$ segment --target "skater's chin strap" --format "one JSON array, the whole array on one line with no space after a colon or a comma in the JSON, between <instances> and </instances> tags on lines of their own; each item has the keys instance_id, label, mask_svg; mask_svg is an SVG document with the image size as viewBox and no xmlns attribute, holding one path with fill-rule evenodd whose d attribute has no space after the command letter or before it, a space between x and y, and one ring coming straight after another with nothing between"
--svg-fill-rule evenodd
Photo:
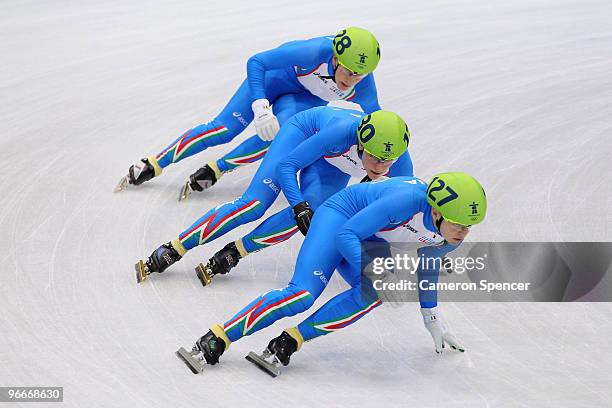
<instances>
[{"instance_id":1,"label":"skater's chin strap","mask_svg":"<svg viewBox=\"0 0 612 408\"><path fill-rule=\"evenodd\" d=\"M437 227L438 233L442 234L441 233L440 228L443 221L444 221L444 218L441 214L439 219L434 221L435 223L436 229Z\"/></svg>"}]
</instances>

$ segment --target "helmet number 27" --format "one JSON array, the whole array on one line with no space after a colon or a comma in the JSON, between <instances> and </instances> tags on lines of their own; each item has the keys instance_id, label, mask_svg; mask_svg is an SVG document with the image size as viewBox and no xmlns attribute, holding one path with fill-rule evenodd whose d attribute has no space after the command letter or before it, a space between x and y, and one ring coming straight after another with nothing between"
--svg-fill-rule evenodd
<instances>
[{"instance_id":1,"label":"helmet number 27","mask_svg":"<svg viewBox=\"0 0 612 408\"><path fill-rule=\"evenodd\" d=\"M458 195L450 186L446 186L444 182L437 177L432 180L428 193L428 197L440 207L451 201L457 199ZM444 189L450 194L439 201L434 197L433 193ZM433 186L434 182L436 182L438 186Z\"/></svg>"}]
</instances>

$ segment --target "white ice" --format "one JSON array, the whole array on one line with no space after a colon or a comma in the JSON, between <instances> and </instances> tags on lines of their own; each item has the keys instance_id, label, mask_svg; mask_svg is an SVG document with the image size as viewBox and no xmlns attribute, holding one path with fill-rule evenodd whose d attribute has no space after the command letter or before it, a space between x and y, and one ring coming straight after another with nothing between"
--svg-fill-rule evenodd
<instances>
[{"instance_id":1,"label":"white ice","mask_svg":"<svg viewBox=\"0 0 612 408\"><path fill-rule=\"evenodd\" d=\"M381 308L350 328L305 345L279 379L271 379L243 359L249 350L260 351L274 335L303 318L295 317L233 344L220 364L195 377L172 353L181 345L188 346L213 323L225 320L259 293L286 285L302 238L244 259L233 273L202 289L192 268L252 226L247 226L193 252L169 271L137 286L132 264L178 234L208 208L239 196L255 171L254 165L224 177L219 185L185 203L177 203L178 190L191 171L228 150L228 146L214 148L167 169L163 176L137 189L114 195L111 190L133 161L158 152L183 131L214 116L243 79L248 56L290 40L330 34L347 25L367 26L382 43L382 61L376 75L382 105L405 116L412 130L411 148L417 174L426 179L440 170L465 170L477 176L487 189L490 201L487 221L473 230L471 240L524 241L609 241L612 237L612 140L612 3L603 0L435 1L267 2L231 1L5 0L0 5L0 366L0 386L64 386L64 407L374 406L453 407L612 407L611 303L448 303L441 306L447 320L468 351L437 356L415 303L402 308ZM345 286L335 278L317 306Z\"/></svg>"}]
</instances>

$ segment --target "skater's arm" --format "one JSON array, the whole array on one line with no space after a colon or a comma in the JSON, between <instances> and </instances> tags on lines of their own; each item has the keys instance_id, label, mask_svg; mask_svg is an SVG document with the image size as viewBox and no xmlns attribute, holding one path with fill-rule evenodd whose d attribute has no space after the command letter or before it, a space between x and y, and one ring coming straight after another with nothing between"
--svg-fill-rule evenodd
<instances>
[{"instance_id":1,"label":"skater's arm","mask_svg":"<svg viewBox=\"0 0 612 408\"><path fill-rule=\"evenodd\" d=\"M425 288L429 284L438 282L439 275L439 271L442 266L442 258L448 253L458 247L445 243L444 245L423 247L418 249L417 253L419 260L419 265L417 269L419 300L422 308L432 308L437 306L437 290L422 290L420 282L426 281Z\"/></svg>"},{"instance_id":2,"label":"skater's arm","mask_svg":"<svg viewBox=\"0 0 612 408\"><path fill-rule=\"evenodd\" d=\"M294 41L284 44L274 49L255 54L247 61L247 74L250 92L253 100L264 99L268 99L265 90L265 72L271 70L296 66L303 66L307 67L315 65L322 62L326 42L319 38L314 39Z\"/></svg>"},{"instance_id":3,"label":"skater's arm","mask_svg":"<svg viewBox=\"0 0 612 408\"><path fill-rule=\"evenodd\" d=\"M397 161L391 166L388 176L390 177L405 176L414 176L413 171L413 164L410 155L408 151L401 155Z\"/></svg>"},{"instance_id":4,"label":"skater's arm","mask_svg":"<svg viewBox=\"0 0 612 408\"><path fill-rule=\"evenodd\" d=\"M415 194L411 192L401 192L390 194L377 200L360 211L356 214L344 224L336 236L336 244L339 251L348 262L355 267L360 268L362 260L361 242L375 234L390 224L398 223L404 220L408 219L419 211L419 197ZM373 260L363 259L365 264Z\"/></svg>"},{"instance_id":5,"label":"skater's arm","mask_svg":"<svg viewBox=\"0 0 612 408\"><path fill-rule=\"evenodd\" d=\"M277 176L283 193L290 204L293 207L305 200L299 187L297 173L304 168L327 155L336 154L346 147L345 124L330 126L307 139L290 152L284 160L280 162L277 168Z\"/></svg>"},{"instance_id":6,"label":"skater's arm","mask_svg":"<svg viewBox=\"0 0 612 408\"><path fill-rule=\"evenodd\" d=\"M355 86L356 96L352 102L359 104L365 113L368 114L381 109L381 107L378 99L377 90L373 74L368 75L361 81Z\"/></svg>"}]
</instances>

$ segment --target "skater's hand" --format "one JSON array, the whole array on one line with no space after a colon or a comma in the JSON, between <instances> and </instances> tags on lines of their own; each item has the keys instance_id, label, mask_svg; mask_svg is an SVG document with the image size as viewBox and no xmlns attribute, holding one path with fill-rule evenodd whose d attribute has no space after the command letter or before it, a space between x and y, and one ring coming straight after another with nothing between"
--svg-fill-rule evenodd
<instances>
[{"instance_id":1,"label":"skater's hand","mask_svg":"<svg viewBox=\"0 0 612 408\"><path fill-rule=\"evenodd\" d=\"M308 203L304 201L296 205L293 209L297 225L301 233L306 236L310 226L311 220L314 214L313 210L310 208Z\"/></svg>"},{"instance_id":2,"label":"skater's hand","mask_svg":"<svg viewBox=\"0 0 612 408\"><path fill-rule=\"evenodd\" d=\"M258 136L265 141L272 141L276 135L280 128L279 123L273 112L267 99L257 99L252 104L252 109L254 113L254 122Z\"/></svg>"},{"instance_id":3,"label":"skater's hand","mask_svg":"<svg viewBox=\"0 0 612 408\"><path fill-rule=\"evenodd\" d=\"M458 342L452 333L450 333L441 318L440 314L437 310L437 306L433 308L421 308L421 312L423 317L425 326L430 333L433 339L437 353L442 353L446 343L450 348L463 352L465 351L463 347Z\"/></svg>"}]
</instances>

